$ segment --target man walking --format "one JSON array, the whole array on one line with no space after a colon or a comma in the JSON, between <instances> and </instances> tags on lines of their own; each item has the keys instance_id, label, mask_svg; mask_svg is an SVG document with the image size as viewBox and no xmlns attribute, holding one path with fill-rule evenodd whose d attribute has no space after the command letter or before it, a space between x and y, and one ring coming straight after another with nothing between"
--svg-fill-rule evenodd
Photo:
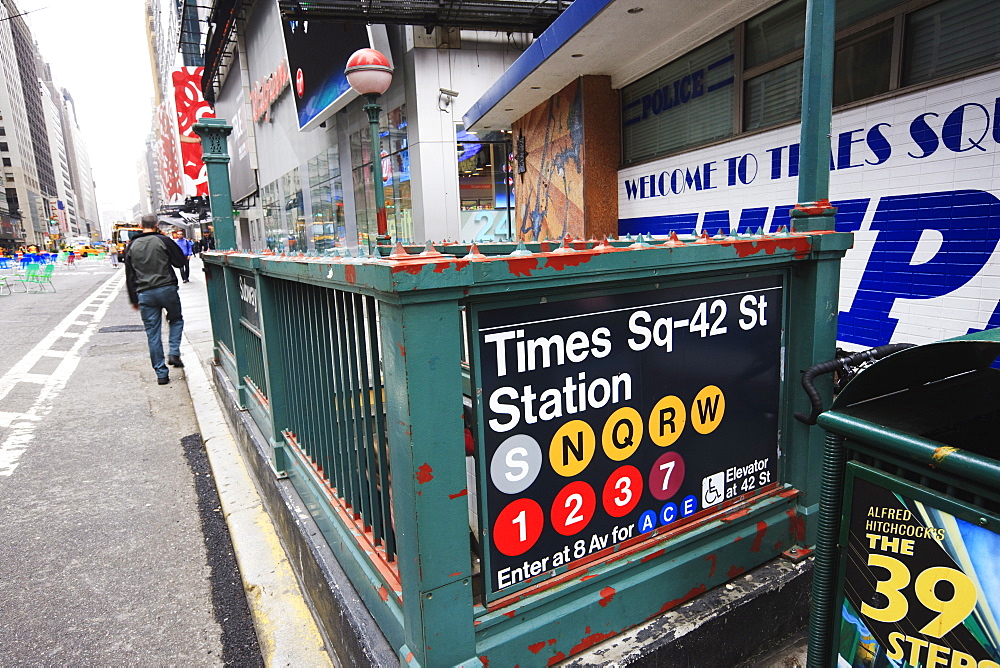
<instances>
[{"instance_id":1,"label":"man walking","mask_svg":"<svg viewBox=\"0 0 1000 668\"><path fill-rule=\"evenodd\" d=\"M189 282L190 260L193 253L193 246L191 241L185 237L183 230L176 230L173 235L174 242L178 245L185 257L184 264L180 267L181 273L181 278L185 284Z\"/></svg>"},{"instance_id":2,"label":"man walking","mask_svg":"<svg viewBox=\"0 0 1000 668\"><path fill-rule=\"evenodd\" d=\"M180 345L183 328L183 321L176 277L172 267L180 268L185 265L186 259L180 247L158 231L157 216L147 213L140 219L141 233L129 242L124 255L127 288L132 307L140 312L146 332L151 363L160 385L169 384L169 372L164 359L162 340L162 311L166 309L166 315L169 326L169 352L166 362L175 367L183 367L180 357Z\"/></svg>"}]
</instances>

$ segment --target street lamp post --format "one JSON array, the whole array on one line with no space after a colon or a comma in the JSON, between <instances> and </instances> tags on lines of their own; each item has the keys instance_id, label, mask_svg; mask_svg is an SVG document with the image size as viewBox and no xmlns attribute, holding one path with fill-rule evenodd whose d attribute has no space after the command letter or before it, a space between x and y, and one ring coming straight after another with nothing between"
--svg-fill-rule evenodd
<instances>
[{"instance_id":1,"label":"street lamp post","mask_svg":"<svg viewBox=\"0 0 1000 668\"><path fill-rule=\"evenodd\" d=\"M393 69L386 57L375 49L365 48L357 51L349 58L345 71L346 76L351 87L367 99L368 103L363 107L368 116L370 134L375 200L377 215L377 244L389 243L383 184L379 130L379 118L381 107L378 102L379 96L385 92L391 84Z\"/></svg>"}]
</instances>

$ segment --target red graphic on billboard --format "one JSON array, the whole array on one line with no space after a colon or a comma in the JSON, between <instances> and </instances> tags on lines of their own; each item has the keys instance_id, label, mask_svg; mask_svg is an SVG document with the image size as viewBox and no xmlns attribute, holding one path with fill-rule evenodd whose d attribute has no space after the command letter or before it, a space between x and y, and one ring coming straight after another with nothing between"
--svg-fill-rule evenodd
<instances>
[{"instance_id":1,"label":"red graphic on billboard","mask_svg":"<svg viewBox=\"0 0 1000 668\"><path fill-rule=\"evenodd\" d=\"M208 195L207 171L202 159L202 150L200 140L191 127L202 118L214 118L215 114L211 107L203 98L201 88L203 67L182 67L172 73L177 120L177 128L180 144L180 152L183 169L181 173L183 194L188 195Z\"/></svg>"},{"instance_id":2,"label":"red graphic on billboard","mask_svg":"<svg viewBox=\"0 0 1000 668\"><path fill-rule=\"evenodd\" d=\"M164 99L158 107L158 119L160 136L158 158L162 198L165 203L171 204L183 202L183 194L176 124L173 119L172 106L170 99Z\"/></svg>"}]
</instances>

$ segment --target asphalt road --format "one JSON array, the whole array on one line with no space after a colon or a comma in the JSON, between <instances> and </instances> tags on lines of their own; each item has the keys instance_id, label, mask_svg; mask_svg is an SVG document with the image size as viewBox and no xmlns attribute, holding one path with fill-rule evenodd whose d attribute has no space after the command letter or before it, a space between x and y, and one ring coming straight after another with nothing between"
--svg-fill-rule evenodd
<instances>
[{"instance_id":1,"label":"asphalt road","mask_svg":"<svg viewBox=\"0 0 1000 668\"><path fill-rule=\"evenodd\" d=\"M54 278L57 293L0 295L0 666L39 665L262 665L260 652L182 370L172 370L170 385L157 386L149 361L138 313L130 309L124 289L124 271L92 259L75 268L59 267ZM205 289L196 283L181 285L182 303L185 290Z\"/></svg>"}]
</instances>

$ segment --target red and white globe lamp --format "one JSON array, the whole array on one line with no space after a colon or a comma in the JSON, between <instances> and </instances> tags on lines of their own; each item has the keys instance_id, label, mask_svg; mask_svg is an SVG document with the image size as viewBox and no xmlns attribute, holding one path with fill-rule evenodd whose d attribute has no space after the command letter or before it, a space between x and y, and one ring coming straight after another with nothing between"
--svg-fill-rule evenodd
<instances>
[{"instance_id":1,"label":"red and white globe lamp","mask_svg":"<svg viewBox=\"0 0 1000 668\"><path fill-rule=\"evenodd\" d=\"M347 63L345 74L351 87L367 99L368 103L363 107L368 116L369 121L375 200L377 215L377 244L389 243L384 196L381 161L381 151L379 133L379 117L382 109L378 102L379 96L385 92L391 84L393 69L385 55L375 49L363 48L353 53Z\"/></svg>"}]
</instances>

